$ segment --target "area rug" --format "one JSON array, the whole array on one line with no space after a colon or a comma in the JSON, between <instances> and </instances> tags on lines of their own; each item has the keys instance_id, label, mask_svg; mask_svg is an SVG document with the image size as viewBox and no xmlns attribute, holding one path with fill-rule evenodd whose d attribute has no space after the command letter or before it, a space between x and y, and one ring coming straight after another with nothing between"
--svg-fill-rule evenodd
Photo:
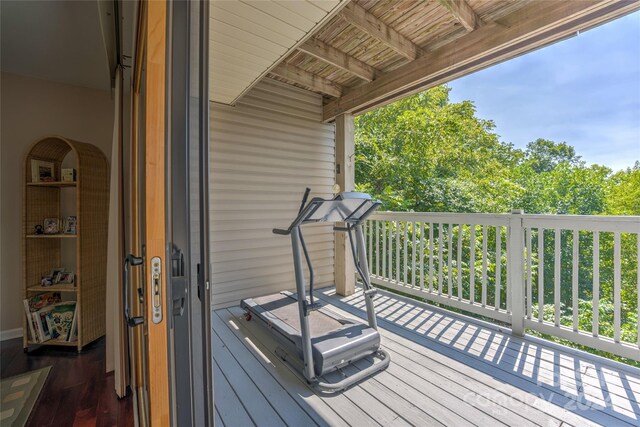
<instances>
[{"instance_id":1,"label":"area rug","mask_svg":"<svg viewBox=\"0 0 640 427\"><path fill-rule=\"evenodd\" d=\"M31 371L8 378L0 379L0 427L23 427L26 423L37 399L41 391L51 368L51 366Z\"/></svg>"}]
</instances>

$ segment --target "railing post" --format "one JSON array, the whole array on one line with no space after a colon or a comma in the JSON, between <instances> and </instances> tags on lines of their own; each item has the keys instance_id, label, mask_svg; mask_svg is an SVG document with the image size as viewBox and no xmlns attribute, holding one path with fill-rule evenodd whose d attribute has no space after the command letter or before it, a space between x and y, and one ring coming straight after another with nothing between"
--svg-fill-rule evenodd
<instances>
[{"instance_id":1,"label":"railing post","mask_svg":"<svg viewBox=\"0 0 640 427\"><path fill-rule=\"evenodd\" d=\"M510 216L509 223L510 230L509 234L508 251L509 255L507 259L508 264L507 269L509 279L508 283L510 287L511 304L512 330L513 335L520 336L524 335L525 304L524 261L524 230L522 224L522 217L523 211L519 209L513 209Z\"/></svg>"},{"instance_id":2,"label":"railing post","mask_svg":"<svg viewBox=\"0 0 640 427\"><path fill-rule=\"evenodd\" d=\"M355 174L354 163L354 117L350 114L343 114L336 117L335 124L335 151L336 155L335 160L335 178L336 182L340 187L340 191L354 191ZM356 269L352 259L349 238L347 233L335 233L334 257L336 294L344 296L352 295L355 291Z\"/></svg>"}]
</instances>

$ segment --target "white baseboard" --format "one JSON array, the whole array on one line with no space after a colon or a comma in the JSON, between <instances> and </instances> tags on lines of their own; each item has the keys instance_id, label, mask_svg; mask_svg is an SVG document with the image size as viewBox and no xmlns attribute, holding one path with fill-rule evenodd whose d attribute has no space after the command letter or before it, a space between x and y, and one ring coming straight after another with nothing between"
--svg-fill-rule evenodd
<instances>
[{"instance_id":1,"label":"white baseboard","mask_svg":"<svg viewBox=\"0 0 640 427\"><path fill-rule=\"evenodd\" d=\"M22 337L22 328L17 328L15 329L0 331L0 341L3 341L11 339L16 338Z\"/></svg>"}]
</instances>

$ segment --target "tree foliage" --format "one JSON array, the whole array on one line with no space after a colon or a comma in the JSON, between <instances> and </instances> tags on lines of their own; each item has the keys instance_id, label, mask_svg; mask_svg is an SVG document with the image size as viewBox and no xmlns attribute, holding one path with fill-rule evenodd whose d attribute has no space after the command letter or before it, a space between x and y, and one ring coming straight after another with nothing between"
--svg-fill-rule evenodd
<instances>
[{"instance_id":1,"label":"tree foliage","mask_svg":"<svg viewBox=\"0 0 640 427\"><path fill-rule=\"evenodd\" d=\"M495 123L475 117L475 107L468 101L452 105L448 99L449 90L446 85L418 94L356 118L356 181L360 189L375 195L381 199L389 210L480 212L490 212L499 211L511 202L505 196L504 187L514 185L509 179L509 169L515 163L518 152L508 145L500 143L498 137L493 131Z\"/></svg>"},{"instance_id":2,"label":"tree foliage","mask_svg":"<svg viewBox=\"0 0 640 427\"><path fill-rule=\"evenodd\" d=\"M475 107L471 101L452 103L449 99L450 88L441 86L356 117L356 189L370 193L383 202L383 210L427 212L469 212L506 213L515 207L533 214L617 215L640 215L640 161L632 167L615 173L606 166L586 164L571 145L539 138L532 141L522 150L500 140L492 121L477 117ZM637 273L637 238L635 234L621 233L621 297L622 336L631 343L637 339L638 294ZM613 233L600 233L600 331L602 335L613 336ZM579 232L579 323L582 330L590 330L592 309L593 232ZM544 242L544 317L554 312L554 231L546 230ZM572 231L564 230L561 234L561 282L570 284L572 280ZM562 323L572 323L572 295L569 287L562 287L561 305ZM456 265L467 282L470 266ZM534 240L533 262L537 263L537 244ZM461 239L467 244L468 230ZM389 266L390 274L396 274L395 267ZM481 241L478 237L476 244L479 252ZM436 240L441 231L436 228ZM495 268L495 261L488 268Z\"/></svg>"}]
</instances>

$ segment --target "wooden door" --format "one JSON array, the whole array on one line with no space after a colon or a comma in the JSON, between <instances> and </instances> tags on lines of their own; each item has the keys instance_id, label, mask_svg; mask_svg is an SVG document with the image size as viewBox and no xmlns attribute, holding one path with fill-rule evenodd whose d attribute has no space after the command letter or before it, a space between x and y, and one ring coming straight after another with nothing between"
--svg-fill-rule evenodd
<instances>
[{"instance_id":1,"label":"wooden door","mask_svg":"<svg viewBox=\"0 0 640 427\"><path fill-rule=\"evenodd\" d=\"M165 426L170 424L168 332L168 317L166 304L167 282L166 231L167 227L165 209L166 187L165 136L166 51L167 3L162 1L151 1L147 3L146 50L145 58L146 88L144 124L145 130L144 151L145 161L144 209L145 279L145 323L147 335L147 387L149 399L149 420L151 425Z\"/></svg>"},{"instance_id":2,"label":"wooden door","mask_svg":"<svg viewBox=\"0 0 640 427\"><path fill-rule=\"evenodd\" d=\"M132 268L129 295L131 316L139 318L143 322L130 328L130 343L131 383L136 399L136 415L140 425L170 426L169 363L166 305L167 283L166 268L167 264L166 249L165 180L166 176L165 151L166 36L167 16L166 3L158 1L140 2L136 52L132 86L132 127L130 205L131 229L131 254L143 259L142 268Z\"/></svg>"},{"instance_id":3,"label":"wooden door","mask_svg":"<svg viewBox=\"0 0 640 427\"><path fill-rule=\"evenodd\" d=\"M131 200L131 245L125 266L139 265L130 269L129 304L131 383L136 395L136 412L140 425L164 426L169 425L192 426L213 425L213 403L210 343L210 308L208 230L208 88L206 84L208 80L208 2L175 2L141 1L132 92ZM197 222L190 216L194 212L200 213Z\"/></svg>"}]
</instances>

